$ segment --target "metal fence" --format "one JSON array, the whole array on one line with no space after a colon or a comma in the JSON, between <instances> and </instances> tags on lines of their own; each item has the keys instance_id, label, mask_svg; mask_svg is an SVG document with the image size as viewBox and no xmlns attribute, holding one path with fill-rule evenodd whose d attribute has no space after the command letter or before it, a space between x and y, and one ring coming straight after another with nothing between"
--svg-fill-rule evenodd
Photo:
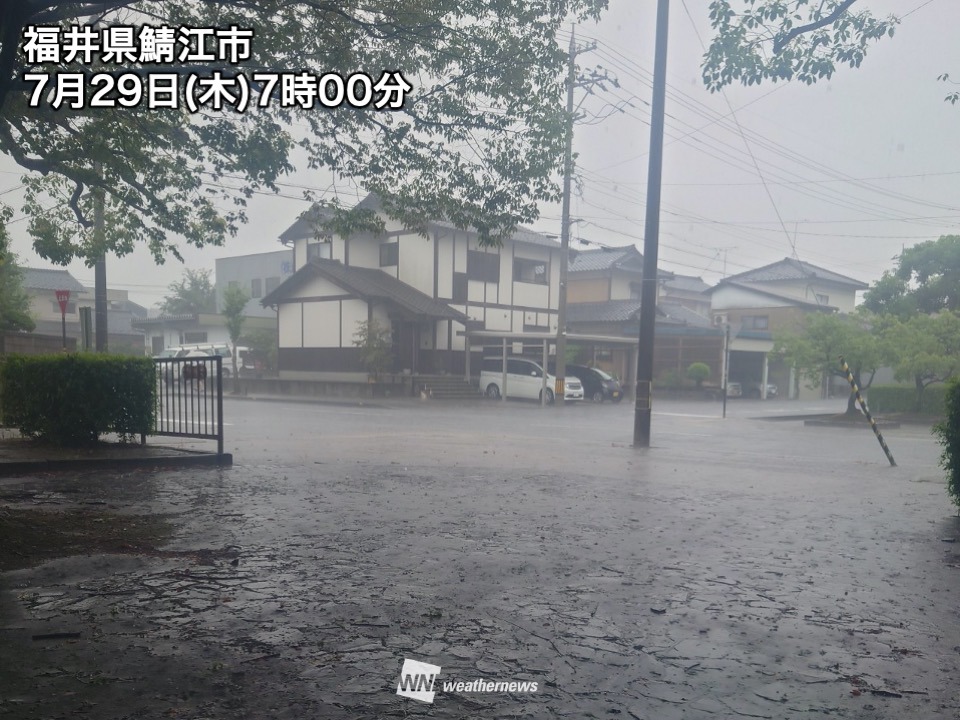
<instances>
[{"instance_id":1,"label":"metal fence","mask_svg":"<svg viewBox=\"0 0 960 720\"><path fill-rule=\"evenodd\" d=\"M209 356L208 357L160 358L155 359L158 379L156 424L153 435L217 440L218 454L222 455L224 443L223 426L223 376L222 356Z\"/></svg>"}]
</instances>

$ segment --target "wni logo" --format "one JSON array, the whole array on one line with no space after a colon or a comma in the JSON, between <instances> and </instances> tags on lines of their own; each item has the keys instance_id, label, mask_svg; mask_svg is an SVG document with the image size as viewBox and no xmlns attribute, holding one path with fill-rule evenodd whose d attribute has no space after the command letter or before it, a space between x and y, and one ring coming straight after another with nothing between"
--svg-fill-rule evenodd
<instances>
[{"instance_id":1,"label":"wni logo","mask_svg":"<svg viewBox=\"0 0 960 720\"><path fill-rule=\"evenodd\" d=\"M406 697L423 702L432 703L435 695L433 688L435 680L441 671L442 667L405 658L401 671L401 675L397 690L398 695Z\"/></svg>"}]
</instances>

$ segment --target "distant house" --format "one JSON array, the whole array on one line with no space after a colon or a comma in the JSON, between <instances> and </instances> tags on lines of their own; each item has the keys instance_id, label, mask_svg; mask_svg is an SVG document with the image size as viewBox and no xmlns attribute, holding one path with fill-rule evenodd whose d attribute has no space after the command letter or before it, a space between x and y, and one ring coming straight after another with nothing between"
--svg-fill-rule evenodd
<instances>
[{"instance_id":1,"label":"distant house","mask_svg":"<svg viewBox=\"0 0 960 720\"><path fill-rule=\"evenodd\" d=\"M56 290L68 290L70 294L65 313L67 337L76 339L78 348L82 347L79 308L86 307L95 308L94 289L85 287L65 269L23 268L23 286L31 301L31 314L36 324L35 333L60 336L62 332L60 307L56 297ZM107 289L107 325L108 329L107 344L108 351L136 354L143 354L145 347L143 334L132 326L133 319L147 316L147 309L129 300L127 290ZM95 333L96 319L95 312L91 312L92 320L91 334Z\"/></svg>"},{"instance_id":2,"label":"distant house","mask_svg":"<svg viewBox=\"0 0 960 720\"><path fill-rule=\"evenodd\" d=\"M56 297L56 290L66 290L70 292L70 297L65 314L68 337L79 338L80 323L77 300L86 288L65 269L55 269L22 267L22 285L30 299L30 314L36 325L34 332L41 334L60 336L62 331L60 307Z\"/></svg>"},{"instance_id":3,"label":"distant house","mask_svg":"<svg viewBox=\"0 0 960 720\"><path fill-rule=\"evenodd\" d=\"M659 286L659 302L667 302L682 306L696 313L700 316L710 318L710 297L705 293L712 287L699 277L676 274L672 277L661 280Z\"/></svg>"},{"instance_id":4,"label":"distant house","mask_svg":"<svg viewBox=\"0 0 960 720\"><path fill-rule=\"evenodd\" d=\"M801 327L805 316L812 312L845 313L853 311L856 303L856 293L869 288L865 282L789 257L780 261L726 278L706 292L711 300L711 315L717 327L730 326L730 379L762 387L771 382L788 391L788 397L818 397L820 392L812 392L799 383L794 371L780 362L771 363L770 354L774 346L774 334L781 330L793 330Z\"/></svg>"},{"instance_id":5,"label":"distant house","mask_svg":"<svg viewBox=\"0 0 960 720\"><path fill-rule=\"evenodd\" d=\"M471 352L471 374L478 373L485 346L495 342L470 333L556 333L559 280L559 244L545 236L521 227L499 247L482 246L477 231L460 229L443 220L428 221L423 228L409 228L385 215L373 194L359 204L378 213L386 225L382 233L361 232L344 236L324 230L322 213L312 210L302 215L279 237L282 243L293 246L293 275L261 300L263 305L277 307L279 340L278 366L281 378L355 382L367 380L354 339L361 324L374 319L391 332L394 371L408 375L439 373L464 374L467 368L467 347ZM512 349L523 351L522 341Z\"/></svg>"},{"instance_id":6,"label":"distant house","mask_svg":"<svg viewBox=\"0 0 960 720\"><path fill-rule=\"evenodd\" d=\"M594 340L573 340L581 349L580 361L593 364L619 376L632 388L635 383L643 261L643 255L633 246L582 250L571 260L568 270L568 327L571 334L598 338ZM694 284L667 271L658 271L659 295L655 328L654 378L662 381L669 377L684 376L689 365L695 362L705 362L711 369L713 382L719 383L722 360L723 332L713 327L707 314L697 313L696 308L709 308L709 298L693 292ZM631 340L625 343L604 342L603 337ZM674 296L664 290L673 284Z\"/></svg>"},{"instance_id":7,"label":"distant house","mask_svg":"<svg viewBox=\"0 0 960 720\"><path fill-rule=\"evenodd\" d=\"M228 344L230 340L224 316L214 313L197 313L193 314L167 315L137 319L133 323L133 327L145 333L149 344L150 355L156 355L167 348L188 344ZM275 329L276 323L274 317L249 317L244 322L243 331L247 332L253 329Z\"/></svg>"}]
</instances>

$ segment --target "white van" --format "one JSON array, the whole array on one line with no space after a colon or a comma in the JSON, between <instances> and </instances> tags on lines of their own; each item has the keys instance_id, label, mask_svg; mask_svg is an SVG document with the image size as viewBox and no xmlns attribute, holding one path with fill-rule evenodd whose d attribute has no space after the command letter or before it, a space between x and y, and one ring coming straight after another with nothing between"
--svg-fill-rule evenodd
<instances>
[{"instance_id":1,"label":"white van","mask_svg":"<svg viewBox=\"0 0 960 720\"><path fill-rule=\"evenodd\" d=\"M222 367L224 378L230 378L232 374L232 363L231 346L227 344L200 343L183 345L166 348L154 357L163 358L206 357L218 355L222 357ZM243 346L237 346L238 362L238 370L243 371L253 370L254 366L250 352L250 348ZM179 365L172 365L167 368L167 379L175 381L179 379Z\"/></svg>"},{"instance_id":2,"label":"white van","mask_svg":"<svg viewBox=\"0 0 960 720\"><path fill-rule=\"evenodd\" d=\"M501 357L483 358L480 376L480 389L488 397L496 399L504 395L509 398L522 398L540 401L544 382L544 371L540 364L530 359L518 357L507 357L506 393L503 387L503 365ZM564 397L567 401L583 399L583 388L581 383L576 377L566 377ZM546 403L553 403L556 377L548 373L546 379Z\"/></svg>"}]
</instances>

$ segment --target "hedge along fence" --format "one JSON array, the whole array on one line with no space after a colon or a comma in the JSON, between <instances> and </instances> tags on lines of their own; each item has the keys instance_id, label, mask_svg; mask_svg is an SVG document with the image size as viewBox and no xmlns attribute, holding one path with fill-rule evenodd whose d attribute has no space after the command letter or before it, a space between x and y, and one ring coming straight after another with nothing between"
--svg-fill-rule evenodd
<instances>
[{"instance_id":1,"label":"hedge along fence","mask_svg":"<svg viewBox=\"0 0 960 720\"><path fill-rule=\"evenodd\" d=\"M0 404L4 426L18 428L24 435L40 438L58 445L81 445L95 443L101 434L114 432L128 439L136 435L149 433L154 425L156 399L156 373L153 359L87 354L60 354L53 355L25 356L12 355L5 358L0 368Z\"/></svg>"},{"instance_id":2,"label":"hedge along fence","mask_svg":"<svg viewBox=\"0 0 960 720\"><path fill-rule=\"evenodd\" d=\"M941 458L941 465L947 474L948 492L955 505L960 506L960 380L955 379L946 387L946 418L934 428L944 449Z\"/></svg>"},{"instance_id":3,"label":"hedge along fence","mask_svg":"<svg viewBox=\"0 0 960 720\"><path fill-rule=\"evenodd\" d=\"M916 406L916 388L912 386L904 386L886 385L871 387L866 392L867 398L870 411L875 414L888 413L917 413ZM944 413L945 401L948 389L946 385L939 383L927 386L923 394L923 404L919 413L933 417L942 417Z\"/></svg>"}]
</instances>

